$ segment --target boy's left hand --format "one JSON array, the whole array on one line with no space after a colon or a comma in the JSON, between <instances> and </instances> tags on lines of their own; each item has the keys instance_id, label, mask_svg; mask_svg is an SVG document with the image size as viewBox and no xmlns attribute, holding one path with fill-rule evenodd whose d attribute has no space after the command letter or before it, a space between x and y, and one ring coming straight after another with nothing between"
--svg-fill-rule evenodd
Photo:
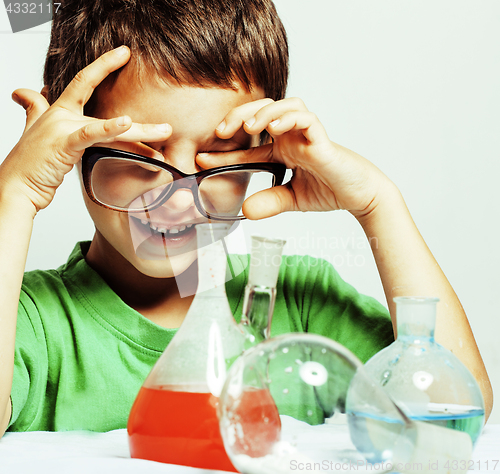
<instances>
[{"instance_id":1,"label":"boy's left hand","mask_svg":"<svg viewBox=\"0 0 500 474\"><path fill-rule=\"evenodd\" d=\"M273 143L240 151L199 154L196 161L204 168L211 168L228 164L251 162L263 162L270 161L284 163L288 168L293 170L293 177L289 183L260 193L247 200L242 210L249 219L260 219L288 211L324 211L342 209L348 210L358 218L368 214L376 207L383 190L393 184L382 172L366 159L330 140L324 128L316 116L308 111L302 100L295 98L290 98L275 102L270 99L259 100L234 108L217 128L216 133L220 138L229 139L242 127L249 135L259 135L265 128L273 139Z\"/></svg>"}]
</instances>

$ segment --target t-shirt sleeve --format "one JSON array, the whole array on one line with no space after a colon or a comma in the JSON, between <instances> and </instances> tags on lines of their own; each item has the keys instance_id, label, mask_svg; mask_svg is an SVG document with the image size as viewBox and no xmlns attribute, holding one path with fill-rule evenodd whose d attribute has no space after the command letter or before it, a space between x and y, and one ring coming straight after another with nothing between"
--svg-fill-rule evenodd
<instances>
[{"instance_id":1,"label":"t-shirt sleeve","mask_svg":"<svg viewBox=\"0 0 500 474\"><path fill-rule=\"evenodd\" d=\"M16 331L15 352L13 380L11 392L12 414L8 427L8 431L28 431L40 412L45 392L47 368L47 353L43 328L36 306L26 292L22 290L19 303Z\"/></svg>"},{"instance_id":2,"label":"t-shirt sleeve","mask_svg":"<svg viewBox=\"0 0 500 474\"><path fill-rule=\"evenodd\" d=\"M363 363L376 353L394 341L394 336L392 324L388 310L374 298L359 293L349 284L345 282L331 264L325 260L308 257L297 266L296 290L301 292L302 305L301 314L303 331L323 335L342 344L357 356Z\"/></svg>"}]
</instances>

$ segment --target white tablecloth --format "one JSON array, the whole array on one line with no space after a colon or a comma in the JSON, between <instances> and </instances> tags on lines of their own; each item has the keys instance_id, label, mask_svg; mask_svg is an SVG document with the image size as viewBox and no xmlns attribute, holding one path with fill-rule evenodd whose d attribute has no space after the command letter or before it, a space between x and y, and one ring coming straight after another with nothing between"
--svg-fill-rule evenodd
<instances>
[{"instance_id":1,"label":"white tablecloth","mask_svg":"<svg viewBox=\"0 0 500 474\"><path fill-rule=\"evenodd\" d=\"M218 473L222 471L209 471L130 458L126 429L103 433L81 432L42 432L6 433L0 441L0 474L8 473L17 474L117 474L185 474ZM486 425L474 451L472 465L474 473L500 474L500 425Z\"/></svg>"}]
</instances>

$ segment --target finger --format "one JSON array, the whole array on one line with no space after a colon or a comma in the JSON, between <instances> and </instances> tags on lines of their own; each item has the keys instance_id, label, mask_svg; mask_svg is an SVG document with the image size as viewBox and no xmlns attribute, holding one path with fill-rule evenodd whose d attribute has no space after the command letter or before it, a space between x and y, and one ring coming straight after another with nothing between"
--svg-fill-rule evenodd
<instances>
[{"instance_id":1,"label":"finger","mask_svg":"<svg viewBox=\"0 0 500 474\"><path fill-rule=\"evenodd\" d=\"M165 158L160 152L144 143L138 142L124 142L120 140L120 136L110 140L114 141L112 142L112 148L115 149L133 153L165 162ZM103 146L107 147L109 145L109 141L104 142L97 142L92 146Z\"/></svg>"},{"instance_id":2,"label":"finger","mask_svg":"<svg viewBox=\"0 0 500 474\"><path fill-rule=\"evenodd\" d=\"M314 113L310 112L289 112L274 120L266 127L273 138L294 130L301 131L307 140L312 143L318 143L328 138L326 131Z\"/></svg>"},{"instance_id":3,"label":"finger","mask_svg":"<svg viewBox=\"0 0 500 474\"><path fill-rule=\"evenodd\" d=\"M286 99L270 104L256 112L256 113L253 117L249 117L245 122L244 128L247 133L254 135L260 133L267 128L269 124L279 119L285 114L293 112L298 112L306 114L310 114L310 113L302 100L297 98L289 98L291 99Z\"/></svg>"},{"instance_id":4,"label":"finger","mask_svg":"<svg viewBox=\"0 0 500 474\"><path fill-rule=\"evenodd\" d=\"M109 137L107 141L112 141L117 140L125 142L156 142L168 139L172 133L172 127L168 124L146 124L132 123L132 126L128 130L117 136Z\"/></svg>"},{"instance_id":5,"label":"finger","mask_svg":"<svg viewBox=\"0 0 500 474\"><path fill-rule=\"evenodd\" d=\"M268 162L273 161L273 144L250 148L246 150L241 150L225 152L199 153L195 159L202 169L208 169L216 167L242 163L247 163Z\"/></svg>"},{"instance_id":6,"label":"finger","mask_svg":"<svg viewBox=\"0 0 500 474\"><path fill-rule=\"evenodd\" d=\"M67 109L77 113L81 111L84 105L89 99L96 87L111 73L127 63L130 56L130 51L127 46L122 46L104 54L82 70L80 70L60 96L55 103Z\"/></svg>"},{"instance_id":7,"label":"finger","mask_svg":"<svg viewBox=\"0 0 500 474\"><path fill-rule=\"evenodd\" d=\"M172 129L166 124L152 125L154 124L133 124L129 116L115 118L106 120L95 120L72 133L68 138L68 148L75 151L81 151L90 146L99 142L108 143L115 140L131 142L142 141L158 141L167 139L171 135Z\"/></svg>"},{"instance_id":8,"label":"finger","mask_svg":"<svg viewBox=\"0 0 500 474\"><path fill-rule=\"evenodd\" d=\"M26 110L26 120L25 131L30 128L33 124L49 107L49 105L45 97L37 92L29 89L17 89L12 94L12 99Z\"/></svg>"},{"instance_id":9,"label":"finger","mask_svg":"<svg viewBox=\"0 0 500 474\"><path fill-rule=\"evenodd\" d=\"M231 110L226 116L223 122L218 125L216 129L216 134L221 138L231 138L243 125L245 121L256 114L259 110L267 105L274 103L273 99L266 98L244 104Z\"/></svg>"},{"instance_id":10,"label":"finger","mask_svg":"<svg viewBox=\"0 0 500 474\"><path fill-rule=\"evenodd\" d=\"M283 212L294 211L298 210L292 187L288 184L279 186L256 193L245 201L242 209L245 216L251 220L258 220L274 216Z\"/></svg>"}]
</instances>

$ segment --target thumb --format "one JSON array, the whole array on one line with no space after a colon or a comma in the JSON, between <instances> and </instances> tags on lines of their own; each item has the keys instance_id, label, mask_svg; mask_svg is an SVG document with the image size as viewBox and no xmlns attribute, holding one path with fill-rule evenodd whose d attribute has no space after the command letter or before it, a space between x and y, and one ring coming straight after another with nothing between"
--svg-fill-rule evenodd
<instances>
[{"instance_id":1,"label":"thumb","mask_svg":"<svg viewBox=\"0 0 500 474\"><path fill-rule=\"evenodd\" d=\"M44 96L39 93L29 89L17 89L12 94L12 99L26 110L26 122L25 131L29 129L33 124L50 106Z\"/></svg>"},{"instance_id":2,"label":"thumb","mask_svg":"<svg viewBox=\"0 0 500 474\"><path fill-rule=\"evenodd\" d=\"M283 212L294 211L298 210L294 193L289 181L287 184L271 188L254 194L243 203L243 212L246 217L251 220L258 220L274 216Z\"/></svg>"}]
</instances>

